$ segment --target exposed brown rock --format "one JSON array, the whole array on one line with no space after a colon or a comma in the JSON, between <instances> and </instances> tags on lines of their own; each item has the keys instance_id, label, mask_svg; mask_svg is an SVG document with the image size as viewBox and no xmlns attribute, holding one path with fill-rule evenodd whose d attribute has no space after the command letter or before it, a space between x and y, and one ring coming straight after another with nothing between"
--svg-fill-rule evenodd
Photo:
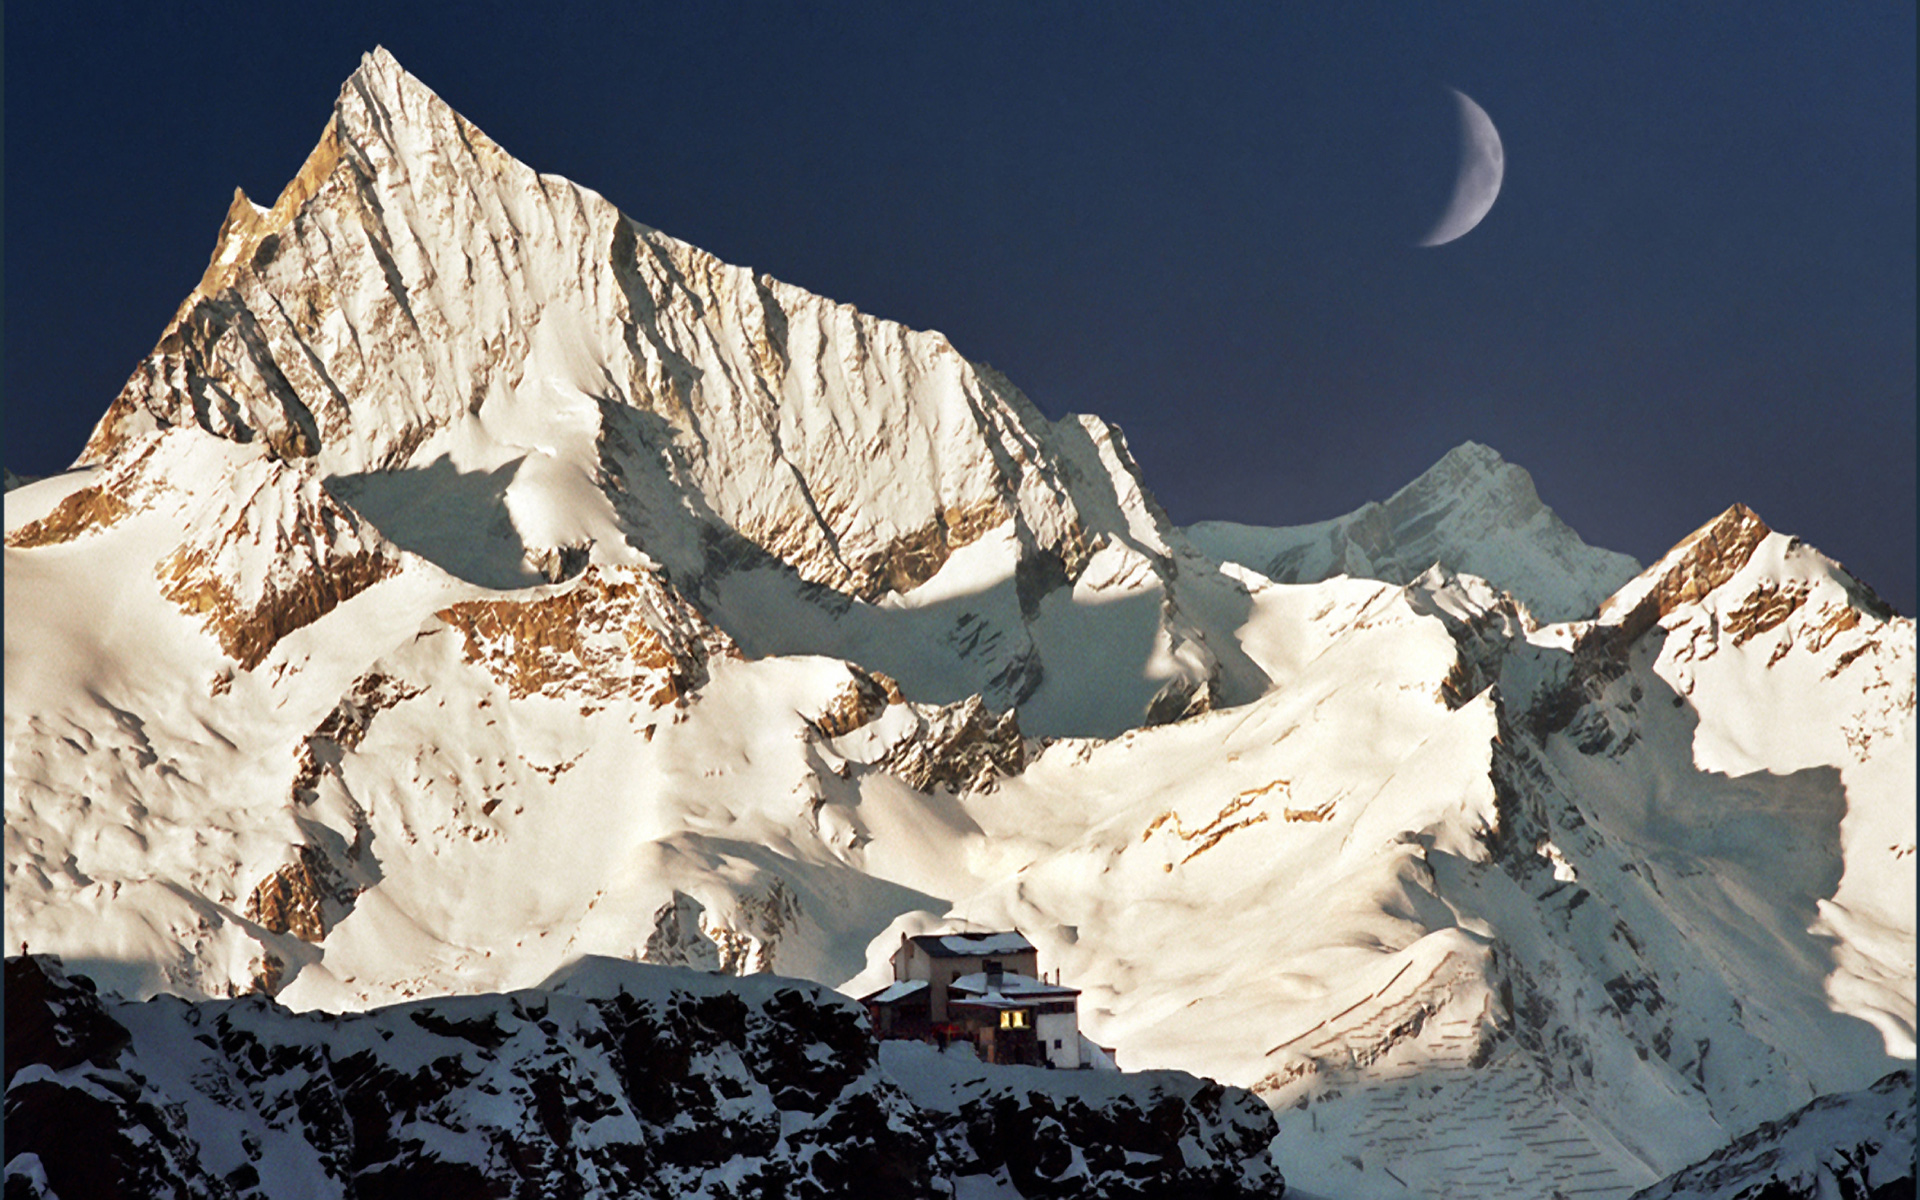
<instances>
[{"instance_id":1,"label":"exposed brown rock","mask_svg":"<svg viewBox=\"0 0 1920 1200\"><path fill-rule=\"evenodd\" d=\"M100 487L84 487L68 495L46 516L22 526L6 536L7 546L22 549L64 543L87 533L98 532L119 522L134 511L118 494Z\"/></svg>"},{"instance_id":2,"label":"exposed brown rock","mask_svg":"<svg viewBox=\"0 0 1920 1200\"><path fill-rule=\"evenodd\" d=\"M377 713L420 694L424 689L401 681L375 668L363 675L352 684L347 693L316 729L301 741L291 796L297 803L310 801L324 770L329 766L337 767L343 755L361 743Z\"/></svg>"},{"instance_id":3,"label":"exposed brown rock","mask_svg":"<svg viewBox=\"0 0 1920 1200\"><path fill-rule=\"evenodd\" d=\"M109 528L133 513L154 492L153 482L147 478L144 467L160 446L157 439L103 473L98 480L67 495L46 516L22 526L6 536L7 546L23 549L62 543Z\"/></svg>"},{"instance_id":4,"label":"exposed brown rock","mask_svg":"<svg viewBox=\"0 0 1920 1200\"><path fill-rule=\"evenodd\" d=\"M294 177L286 184L272 208L262 212L237 188L219 233L213 255L194 294L209 297L232 283L240 268L251 263L263 239L286 226L338 166L342 153L335 118L329 117L318 142Z\"/></svg>"},{"instance_id":5,"label":"exposed brown rock","mask_svg":"<svg viewBox=\"0 0 1920 1200\"><path fill-rule=\"evenodd\" d=\"M204 550L184 545L157 568L164 595L188 613L201 616L203 626L245 670L258 666L283 637L320 619L344 601L400 570L397 557L375 550L359 550L331 557L323 564L310 564L287 584L268 583L262 596L249 606L222 577Z\"/></svg>"},{"instance_id":6,"label":"exposed brown rock","mask_svg":"<svg viewBox=\"0 0 1920 1200\"><path fill-rule=\"evenodd\" d=\"M733 643L652 573L638 568L589 566L569 587L527 600L508 598L462 602L436 614L464 637L467 660L485 667L516 699L538 694L551 697L638 698L656 706L674 703L706 683L708 662L715 657L738 657Z\"/></svg>"},{"instance_id":7,"label":"exposed brown rock","mask_svg":"<svg viewBox=\"0 0 1920 1200\"><path fill-rule=\"evenodd\" d=\"M1733 644L1738 646L1785 623L1806 601L1809 589L1804 581L1789 581L1783 584L1768 581L1762 583L1733 611L1725 617L1723 629L1732 636Z\"/></svg>"},{"instance_id":8,"label":"exposed brown rock","mask_svg":"<svg viewBox=\"0 0 1920 1200\"><path fill-rule=\"evenodd\" d=\"M870 723L891 703L902 703L904 698L897 683L883 673L871 672L850 665L851 678L825 710L813 719L813 726L826 738L831 739L843 736Z\"/></svg>"},{"instance_id":9,"label":"exposed brown rock","mask_svg":"<svg viewBox=\"0 0 1920 1200\"><path fill-rule=\"evenodd\" d=\"M351 889L340 879L338 871L318 848L306 844L294 848L294 860L278 869L256 885L248 899L244 912L248 919L275 933L289 934L311 943L319 943L326 935L328 924L324 908L327 900L343 901L351 899Z\"/></svg>"},{"instance_id":10,"label":"exposed brown rock","mask_svg":"<svg viewBox=\"0 0 1920 1200\"><path fill-rule=\"evenodd\" d=\"M266 952L256 961L252 968L249 988L250 992L272 996L277 995L285 979L285 961L271 952Z\"/></svg>"},{"instance_id":11,"label":"exposed brown rock","mask_svg":"<svg viewBox=\"0 0 1920 1200\"><path fill-rule=\"evenodd\" d=\"M1626 612L1617 612L1618 596L1603 603L1598 617L1604 625L1613 627L1620 644L1629 644L1678 607L1701 599L1733 577L1749 561L1755 549L1772 531L1745 505L1736 504L1680 542L1663 562L1669 564L1657 582Z\"/></svg>"},{"instance_id":12,"label":"exposed brown rock","mask_svg":"<svg viewBox=\"0 0 1920 1200\"><path fill-rule=\"evenodd\" d=\"M923 529L895 540L890 546L859 563L853 564L851 574L855 594L868 601L876 600L890 592L908 593L934 576L954 552L975 541L990 530L1012 519L1012 512L1002 498L995 496L958 508L943 507Z\"/></svg>"}]
</instances>

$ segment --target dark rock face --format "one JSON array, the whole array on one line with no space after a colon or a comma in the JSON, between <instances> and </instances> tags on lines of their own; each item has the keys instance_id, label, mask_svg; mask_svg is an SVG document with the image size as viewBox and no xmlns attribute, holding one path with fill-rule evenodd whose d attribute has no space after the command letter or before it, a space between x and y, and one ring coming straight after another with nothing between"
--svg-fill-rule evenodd
<instances>
[{"instance_id":1,"label":"dark rock face","mask_svg":"<svg viewBox=\"0 0 1920 1200\"><path fill-rule=\"evenodd\" d=\"M1025 1197L1278 1197L1284 1188L1266 1153L1275 1128L1270 1112L1247 1092L1168 1073L1075 1093L1092 1078L1071 1073L974 1071L990 1082L962 1105L918 1105L884 1073L860 1008L813 985L769 977L733 979L597 959L543 990L432 1000L355 1014L293 1014L264 996L191 1004L169 997L137 1004L106 997L46 956L7 961L6 1199L189 1196L244 1200L282 1195L290 1184L343 1198L498 1197L821 1198L950 1196L955 1178L1001 1172Z\"/></svg>"},{"instance_id":2,"label":"dark rock face","mask_svg":"<svg viewBox=\"0 0 1920 1200\"><path fill-rule=\"evenodd\" d=\"M5 1082L10 1086L21 1069L39 1064L57 1072L93 1060L109 1063L129 1040L128 1032L104 1013L91 980L81 977L68 978L60 969L56 958L24 955L6 959Z\"/></svg>"},{"instance_id":3,"label":"dark rock face","mask_svg":"<svg viewBox=\"0 0 1920 1200\"><path fill-rule=\"evenodd\" d=\"M6 1200L62 1197L107 1200L199 1196L225 1198L237 1195L225 1182L208 1174L197 1160L180 1113L163 1108L141 1083L118 1066L130 1041L129 1031L112 1018L88 978L66 976L52 956L19 956L6 959L5 1135L9 1162L5 1185Z\"/></svg>"},{"instance_id":4,"label":"dark rock face","mask_svg":"<svg viewBox=\"0 0 1920 1200\"><path fill-rule=\"evenodd\" d=\"M1077 1097L1008 1089L965 1104L960 1113L966 1145L984 1169L1004 1171L1008 1180L1029 1200L1144 1200L1161 1197L1191 1200L1282 1194L1285 1188L1276 1170L1248 1172L1249 1163L1270 1138L1271 1114L1249 1093L1208 1082L1188 1098L1159 1092L1123 1097L1095 1105ZM1213 1150L1232 1149L1197 1166L1187 1164L1181 1148L1183 1140ZM1208 1146L1208 1131L1223 1145Z\"/></svg>"}]
</instances>

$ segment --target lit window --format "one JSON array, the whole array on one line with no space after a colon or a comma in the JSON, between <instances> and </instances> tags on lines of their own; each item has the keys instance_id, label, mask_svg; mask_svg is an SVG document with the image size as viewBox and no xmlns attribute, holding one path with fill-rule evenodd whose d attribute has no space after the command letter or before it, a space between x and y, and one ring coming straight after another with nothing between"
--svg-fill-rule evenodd
<instances>
[{"instance_id":1,"label":"lit window","mask_svg":"<svg viewBox=\"0 0 1920 1200\"><path fill-rule=\"evenodd\" d=\"M1006 1010L1001 1012L1000 1029L1024 1029L1028 1027L1028 1013L1024 1010Z\"/></svg>"}]
</instances>

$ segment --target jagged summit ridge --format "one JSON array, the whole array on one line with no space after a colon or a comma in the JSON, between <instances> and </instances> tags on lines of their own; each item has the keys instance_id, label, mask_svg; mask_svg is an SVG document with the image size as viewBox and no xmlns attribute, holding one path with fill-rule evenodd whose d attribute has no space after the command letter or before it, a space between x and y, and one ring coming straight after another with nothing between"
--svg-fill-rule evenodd
<instances>
[{"instance_id":1,"label":"jagged summit ridge","mask_svg":"<svg viewBox=\"0 0 1920 1200\"><path fill-rule=\"evenodd\" d=\"M269 210L236 196L204 279L100 422L81 460L103 463L148 430L185 425L313 466L330 488L395 541L468 581L503 589L539 583L552 561L659 565L751 654L827 653L870 661L917 695L944 703L979 692L998 708L1025 706L1035 729L1111 733L1138 720L1158 694L1252 696L1265 682L1247 662L1220 664L1175 601L1144 623L1136 681L1120 690L1077 682L1064 648L1092 639L1079 599L1045 600L1080 586L1174 601L1168 527L1116 433L1091 416L1051 423L1002 375L966 361L940 334L916 332L720 260L627 218L595 193L515 161L385 54L376 51L344 86L317 148ZM979 628L959 629L926 596L994 587L1007 595ZM1092 693L1115 699L1090 729L1066 716ZM915 594L972 547L949 587Z\"/></svg>"},{"instance_id":2,"label":"jagged summit ridge","mask_svg":"<svg viewBox=\"0 0 1920 1200\"><path fill-rule=\"evenodd\" d=\"M1539 499L1530 475L1485 445L1469 441L1451 450L1423 474L1384 502L1370 502L1347 516L1300 527L1264 528L1225 522L1202 522L1185 528L1188 537L1213 556L1254 569L1279 583L1308 583L1342 574L1406 584L1435 563L1485 578L1520 599L1540 621L1564 621L1592 615L1599 602L1638 571L1638 564L1627 556L1589 546Z\"/></svg>"}]
</instances>

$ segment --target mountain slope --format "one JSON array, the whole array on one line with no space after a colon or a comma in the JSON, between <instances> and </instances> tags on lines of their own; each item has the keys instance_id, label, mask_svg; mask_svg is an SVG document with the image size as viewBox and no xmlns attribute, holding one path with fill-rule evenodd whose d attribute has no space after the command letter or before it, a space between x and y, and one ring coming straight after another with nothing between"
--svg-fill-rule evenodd
<instances>
[{"instance_id":1,"label":"mountain slope","mask_svg":"<svg viewBox=\"0 0 1920 1200\"><path fill-rule=\"evenodd\" d=\"M1915 1191L1914 1075L1910 1070L1891 1074L1864 1091L1823 1097L1778 1121L1768 1123L1744 1135L1713 1156L1632 1197L1636 1200L1810 1200L1828 1196L1857 1196L1869 1200L1903 1200Z\"/></svg>"}]
</instances>

